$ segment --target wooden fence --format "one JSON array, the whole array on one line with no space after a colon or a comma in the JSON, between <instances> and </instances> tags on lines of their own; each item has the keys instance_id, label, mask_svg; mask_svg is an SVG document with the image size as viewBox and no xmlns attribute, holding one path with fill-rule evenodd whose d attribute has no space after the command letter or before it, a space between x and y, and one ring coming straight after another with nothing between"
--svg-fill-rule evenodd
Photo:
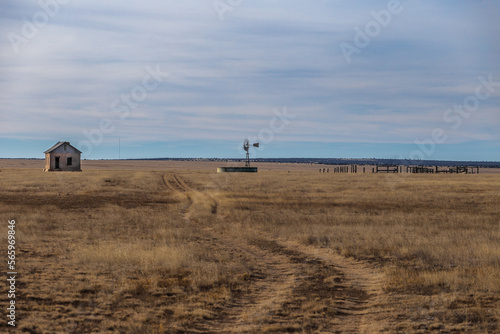
<instances>
[{"instance_id":1,"label":"wooden fence","mask_svg":"<svg viewBox=\"0 0 500 334\"><path fill-rule=\"evenodd\" d=\"M391 165L377 165L371 169L371 173L403 173L403 167L406 167L406 173L423 174L462 174L479 174L479 167L463 166L413 166ZM353 164L351 165L338 166L330 168L320 168L319 173L329 173L331 168L333 173L358 173L358 165ZM363 166L361 170L364 174L366 171L366 166Z\"/></svg>"}]
</instances>

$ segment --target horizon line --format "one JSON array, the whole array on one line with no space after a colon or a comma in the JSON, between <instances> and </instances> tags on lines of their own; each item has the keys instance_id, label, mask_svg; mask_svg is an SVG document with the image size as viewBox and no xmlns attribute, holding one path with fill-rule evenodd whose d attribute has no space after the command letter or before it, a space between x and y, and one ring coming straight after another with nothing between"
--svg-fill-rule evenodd
<instances>
[{"instance_id":1,"label":"horizon line","mask_svg":"<svg viewBox=\"0 0 500 334\"><path fill-rule=\"evenodd\" d=\"M428 159L409 159L387 158L344 158L332 157L328 158L322 157L275 157L273 158L250 158L251 161L275 160L281 160L285 159L290 160L299 159L303 160L307 159L312 160L342 160L369 161L384 160L401 161L424 162L429 162L433 161L438 162L461 162L484 163L496 163L500 164L500 161L490 160L450 160ZM156 157L154 158L135 158L107 159L103 158L99 159L93 159L83 158L82 161L136 161L159 160L233 160L244 161L246 158L227 158L229 157L221 158L213 157L209 158L195 157ZM45 160L45 158L6 158L0 157L0 160Z\"/></svg>"}]
</instances>

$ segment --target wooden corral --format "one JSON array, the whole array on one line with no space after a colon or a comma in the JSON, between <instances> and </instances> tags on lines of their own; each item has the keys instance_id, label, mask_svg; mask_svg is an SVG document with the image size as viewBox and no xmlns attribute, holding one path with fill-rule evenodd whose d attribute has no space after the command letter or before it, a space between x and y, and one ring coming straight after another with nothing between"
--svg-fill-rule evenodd
<instances>
[{"instance_id":1,"label":"wooden corral","mask_svg":"<svg viewBox=\"0 0 500 334\"><path fill-rule=\"evenodd\" d=\"M332 168L332 172L335 173L357 173L357 168L358 166L354 164L350 165L338 166ZM329 174L330 170L329 168L327 169L324 168L319 170L320 174L322 172L324 173L326 169L327 174L328 172Z\"/></svg>"},{"instance_id":2,"label":"wooden corral","mask_svg":"<svg viewBox=\"0 0 500 334\"><path fill-rule=\"evenodd\" d=\"M407 173L426 173L424 174L431 173L435 173L435 169L431 167L421 166L407 166Z\"/></svg>"},{"instance_id":3,"label":"wooden corral","mask_svg":"<svg viewBox=\"0 0 500 334\"><path fill-rule=\"evenodd\" d=\"M458 174L463 174L461 173L470 174L474 174L474 170L476 170L476 174L479 174L479 167L458 166L449 167L444 169L440 169L437 165L435 168L435 172L438 173Z\"/></svg>"},{"instance_id":4,"label":"wooden corral","mask_svg":"<svg viewBox=\"0 0 500 334\"><path fill-rule=\"evenodd\" d=\"M349 171L349 167L347 166L338 166L340 167L335 167L333 170L334 173L348 173Z\"/></svg>"},{"instance_id":5,"label":"wooden corral","mask_svg":"<svg viewBox=\"0 0 500 334\"><path fill-rule=\"evenodd\" d=\"M387 173L399 173L400 171L400 169L398 165L377 165L375 171L377 173L382 173L380 172Z\"/></svg>"}]
</instances>

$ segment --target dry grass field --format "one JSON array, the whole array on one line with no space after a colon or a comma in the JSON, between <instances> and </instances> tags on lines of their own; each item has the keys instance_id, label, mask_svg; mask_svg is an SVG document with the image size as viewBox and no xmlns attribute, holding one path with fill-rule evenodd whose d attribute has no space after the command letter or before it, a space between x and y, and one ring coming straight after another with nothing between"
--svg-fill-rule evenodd
<instances>
[{"instance_id":1,"label":"dry grass field","mask_svg":"<svg viewBox=\"0 0 500 334\"><path fill-rule=\"evenodd\" d=\"M275 166L267 165L257 174L216 174L212 165L169 166L155 162L122 162L83 165L82 173L44 173L29 162L22 168L0 164L1 244L7 254L7 221L15 218L17 231L17 331L32 333L444 333L494 333L500 330L500 174L460 175L319 174L316 167ZM8 305L7 293L1 293L0 300L3 311ZM0 325L0 332L9 332L5 318Z\"/></svg>"}]
</instances>

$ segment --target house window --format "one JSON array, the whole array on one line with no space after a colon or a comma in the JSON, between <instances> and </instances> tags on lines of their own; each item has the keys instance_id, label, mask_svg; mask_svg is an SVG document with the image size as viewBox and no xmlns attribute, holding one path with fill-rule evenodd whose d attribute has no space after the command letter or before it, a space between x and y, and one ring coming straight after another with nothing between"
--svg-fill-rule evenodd
<instances>
[{"instance_id":1,"label":"house window","mask_svg":"<svg viewBox=\"0 0 500 334\"><path fill-rule=\"evenodd\" d=\"M68 157L67 160L67 164L65 165L69 166L72 166L72 157Z\"/></svg>"}]
</instances>

